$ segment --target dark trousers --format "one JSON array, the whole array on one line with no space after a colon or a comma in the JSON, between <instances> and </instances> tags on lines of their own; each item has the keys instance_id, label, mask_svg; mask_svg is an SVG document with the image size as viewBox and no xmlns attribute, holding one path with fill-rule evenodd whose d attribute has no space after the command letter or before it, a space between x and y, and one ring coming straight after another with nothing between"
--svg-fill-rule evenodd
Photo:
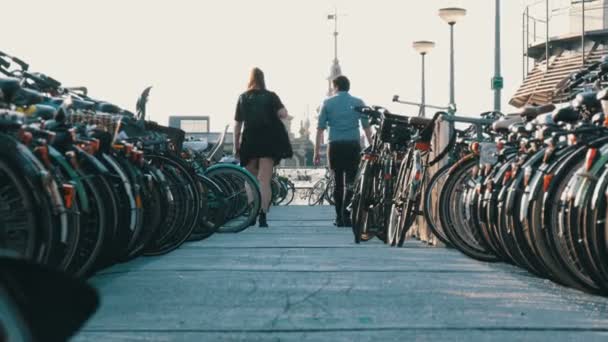
<instances>
[{"instance_id":1,"label":"dark trousers","mask_svg":"<svg viewBox=\"0 0 608 342\"><path fill-rule=\"evenodd\" d=\"M337 142L330 142L329 146L328 155L330 169L334 171L335 179L334 195L336 215L338 221L349 221L349 217L346 209L352 200L354 184L360 159L360 155L361 149L359 141L339 141Z\"/></svg>"}]
</instances>

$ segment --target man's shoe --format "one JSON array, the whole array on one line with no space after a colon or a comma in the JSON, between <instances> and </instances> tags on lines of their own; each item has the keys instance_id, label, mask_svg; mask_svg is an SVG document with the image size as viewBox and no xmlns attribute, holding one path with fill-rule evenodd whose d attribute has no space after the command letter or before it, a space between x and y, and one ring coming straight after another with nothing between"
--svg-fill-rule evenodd
<instances>
[{"instance_id":1,"label":"man's shoe","mask_svg":"<svg viewBox=\"0 0 608 342\"><path fill-rule=\"evenodd\" d=\"M266 213L262 212L260 212L259 217L259 227L262 228L267 228L269 227L267 221Z\"/></svg>"},{"instance_id":2,"label":"man's shoe","mask_svg":"<svg viewBox=\"0 0 608 342\"><path fill-rule=\"evenodd\" d=\"M335 225L333 226L340 227L344 227L344 222L343 222L340 220L335 220L333 224Z\"/></svg>"}]
</instances>

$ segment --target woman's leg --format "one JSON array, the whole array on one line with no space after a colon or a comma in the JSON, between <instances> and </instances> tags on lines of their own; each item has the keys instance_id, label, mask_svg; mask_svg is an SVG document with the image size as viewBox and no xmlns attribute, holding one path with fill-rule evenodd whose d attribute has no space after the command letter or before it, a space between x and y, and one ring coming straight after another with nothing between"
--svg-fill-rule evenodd
<instances>
[{"instance_id":1,"label":"woman's leg","mask_svg":"<svg viewBox=\"0 0 608 342\"><path fill-rule=\"evenodd\" d=\"M251 159L245 167L247 170L255 176L257 177L258 176L259 166L259 159Z\"/></svg>"},{"instance_id":2,"label":"woman's leg","mask_svg":"<svg viewBox=\"0 0 608 342\"><path fill-rule=\"evenodd\" d=\"M245 168L253 175L257 178L259 167L258 168L259 161L258 159L254 159L249 161ZM247 195L248 200L248 204L251 204L254 200L254 196L253 192L254 190L250 188L250 187L246 182L245 186L245 190Z\"/></svg>"},{"instance_id":3,"label":"woman's leg","mask_svg":"<svg viewBox=\"0 0 608 342\"><path fill-rule=\"evenodd\" d=\"M262 211L266 213L268 212L269 207L271 199L271 182L274 166L274 160L271 158L260 158L259 160L258 179L260 183L261 188L262 200Z\"/></svg>"}]
</instances>

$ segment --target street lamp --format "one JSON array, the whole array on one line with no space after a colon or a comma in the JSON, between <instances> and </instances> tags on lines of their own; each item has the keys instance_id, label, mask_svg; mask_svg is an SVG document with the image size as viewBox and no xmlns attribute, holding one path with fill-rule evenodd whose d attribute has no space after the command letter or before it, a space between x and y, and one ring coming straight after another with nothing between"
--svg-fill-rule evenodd
<instances>
[{"instance_id":1,"label":"street lamp","mask_svg":"<svg viewBox=\"0 0 608 342\"><path fill-rule=\"evenodd\" d=\"M425 117L425 109L426 105L425 96L425 58L426 54L430 52L435 46L435 43L431 41L417 41L413 43L413 49L421 55L422 59L422 78L421 103L419 116Z\"/></svg>"},{"instance_id":2,"label":"street lamp","mask_svg":"<svg viewBox=\"0 0 608 342\"><path fill-rule=\"evenodd\" d=\"M446 22L450 25L450 107L455 110L455 85L454 62L454 25L466 15L466 10L461 8L450 7L452 8L444 8L439 10L439 16Z\"/></svg>"}]
</instances>

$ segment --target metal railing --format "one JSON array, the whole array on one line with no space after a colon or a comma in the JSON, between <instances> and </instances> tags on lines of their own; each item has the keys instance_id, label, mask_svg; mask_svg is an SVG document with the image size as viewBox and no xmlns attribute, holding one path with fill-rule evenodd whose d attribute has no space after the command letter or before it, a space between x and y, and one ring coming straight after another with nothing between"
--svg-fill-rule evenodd
<instances>
[{"instance_id":1,"label":"metal railing","mask_svg":"<svg viewBox=\"0 0 608 342\"><path fill-rule=\"evenodd\" d=\"M530 47L541 44L546 44L546 51L543 58L532 61L536 63L551 55L549 42L556 37L571 35L581 35L581 46L585 46L585 32L607 28L604 19L608 5L602 0L529 0L522 13L522 56L523 62L522 79L525 79L531 69L531 62L528 53ZM585 53L580 63L584 64Z\"/></svg>"}]
</instances>

